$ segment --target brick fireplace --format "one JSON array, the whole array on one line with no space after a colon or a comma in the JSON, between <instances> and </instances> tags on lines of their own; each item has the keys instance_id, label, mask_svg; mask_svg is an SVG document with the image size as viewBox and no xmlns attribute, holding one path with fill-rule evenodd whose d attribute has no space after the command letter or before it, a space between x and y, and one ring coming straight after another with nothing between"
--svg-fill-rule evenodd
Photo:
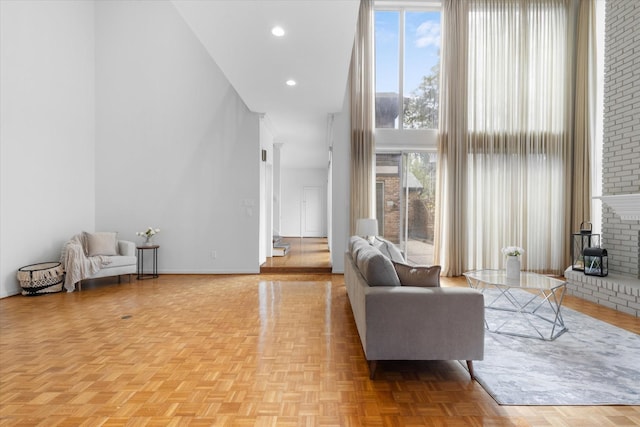
<instances>
[{"instance_id":1,"label":"brick fireplace","mask_svg":"<svg viewBox=\"0 0 640 427\"><path fill-rule=\"evenodd\" d=\"M640 108L637 102L640 97L640 74L636 73L640 58L640 38L637 29L640 24L640 3L621 0L607 0L606 5L605 38L605 66L602 177L602 246L608 250L609 275L605 277L586 276L582 271L565 270L567 289L570 294L640 317Z\"/></svg>"},{"instance_id":2,"label":"brick fireplace","mask_svg":"<svg viewBox=\"0 0 640 427\"><path fill-rule=\"evenodd\" d=\"M611 196L602 196L603 206L603 223L602 246L607 249L609 262L609 275L605 277L586 276L582 271L574 271L570 266L565 272L568 293L582 298L635 316L640 318L640 193Z\"/></svg>"},{"instance_id":3,"label":"brick fireplace","mask_svg":"<svg viewBox=\"0 0 640 427\"><path fill-rule=\"evenodd\" d=\"M574 271L570 266L564 273L567 283L567 293L591 301L640 318L640 279L639 275L640 265L640 231L634 231L635 237L632 241L635 245L634 251L624 253L629 247L626 241L622 248L610 237L603 232L603 247L607 248L609 256L609 264L610 272L608 276L602 277L585 275L582 271ZM635 274L625 274L628 266L623 267L625 272L618 271L618 265L633 262L635 266ZM616 258L623 258L623 263L616 262ZM605 206L604 210L609 209Z\"/></svg>"}]
</instances>

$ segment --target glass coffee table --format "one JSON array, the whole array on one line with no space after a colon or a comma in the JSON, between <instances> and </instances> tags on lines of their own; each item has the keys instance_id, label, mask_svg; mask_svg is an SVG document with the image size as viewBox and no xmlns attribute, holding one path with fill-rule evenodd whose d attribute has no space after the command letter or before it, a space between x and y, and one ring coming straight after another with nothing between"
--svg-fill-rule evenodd
<instances>
[{"instance_id":1,"label":"glass coffee table","mask_svg":"<svg viewBox=\"0 0 640 427\"><path fill-rule=\"evenodd\" d=\"M464 273L470 287L481 291L485 297L485 328L491 332L550 341L555 339L568 330L564 323L561 311L563 299L566 292L566 281L530 272L520 272L520 279L507 279L505 270L479 270Z\"/></svg>"}]
</instances>

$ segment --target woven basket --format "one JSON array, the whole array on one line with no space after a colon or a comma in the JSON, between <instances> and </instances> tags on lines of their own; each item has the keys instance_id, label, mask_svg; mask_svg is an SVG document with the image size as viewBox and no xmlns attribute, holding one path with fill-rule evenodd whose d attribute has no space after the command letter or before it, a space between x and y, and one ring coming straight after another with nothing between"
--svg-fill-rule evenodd
<instances>
[{"instance_id":1,"label":"woven basket","mask_svg":"<svg viewBox=\"0 0 640 427\"><path fill-rule=\"evenodd\" d=\"M41 294L61 292L63 288L64 280L64 270L60 262L49 262L45 263L35 264L22 267L18 270L17 277L22 289L22 295L37 295Z\"/></svg>"}]
</instances>

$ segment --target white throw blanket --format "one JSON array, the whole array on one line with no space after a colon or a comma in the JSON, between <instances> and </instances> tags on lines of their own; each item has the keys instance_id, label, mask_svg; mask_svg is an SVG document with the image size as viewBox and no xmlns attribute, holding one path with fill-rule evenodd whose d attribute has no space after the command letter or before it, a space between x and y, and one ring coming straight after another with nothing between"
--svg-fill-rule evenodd
<instances>
[{"instance_id":1,"label":"white throw blanket","mask_svg":"<svg viewBox=\"0 0 640 427\"><path fill-rule=\"evenodd\" d=\"M64 288L69 292L75 291L75 283L85 279L94 274L106 265L111 263L110 257L104 256L96 256L90 257L86 256L81 235L76 235L64 245L61 255L60 261L66 273Z\"/></svg>"}]
</instances>

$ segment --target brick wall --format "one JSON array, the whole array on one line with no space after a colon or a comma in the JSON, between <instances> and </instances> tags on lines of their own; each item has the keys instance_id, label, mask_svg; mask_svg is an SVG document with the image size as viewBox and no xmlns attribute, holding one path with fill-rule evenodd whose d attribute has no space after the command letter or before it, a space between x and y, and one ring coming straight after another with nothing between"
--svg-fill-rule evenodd
<instances>
[{"instance_id":1,"label":"brick wall","mask_svg":"<svg viewBox=\"0 0 640 427\"><path fill-rule=\"evenodd\" d=\"M605 38L604 128L603 142L603 195L610 195L640 193L640 29L640 2L624 0L607 0L606 5ZM610 271L640 277L639 263L640 259L639 249L640 221L621 221L620 217L607 205L603 205L602 226L602 246L608 249Z\"/></svg>"},{"instance_id":2,"label":"brick wall","mask_svg":"<svg viewBox=\"0 0 640 427\"><path fill-rule=\"evenodd\" d=\"M400 213L399 209L400 203L400 178L397 174L396 176L377 176L377 182L384 184L384 198L383 202L384 216L384 226L379 229L384 238L396 244L400 242Z\"/></svg>"}]
</instances>

